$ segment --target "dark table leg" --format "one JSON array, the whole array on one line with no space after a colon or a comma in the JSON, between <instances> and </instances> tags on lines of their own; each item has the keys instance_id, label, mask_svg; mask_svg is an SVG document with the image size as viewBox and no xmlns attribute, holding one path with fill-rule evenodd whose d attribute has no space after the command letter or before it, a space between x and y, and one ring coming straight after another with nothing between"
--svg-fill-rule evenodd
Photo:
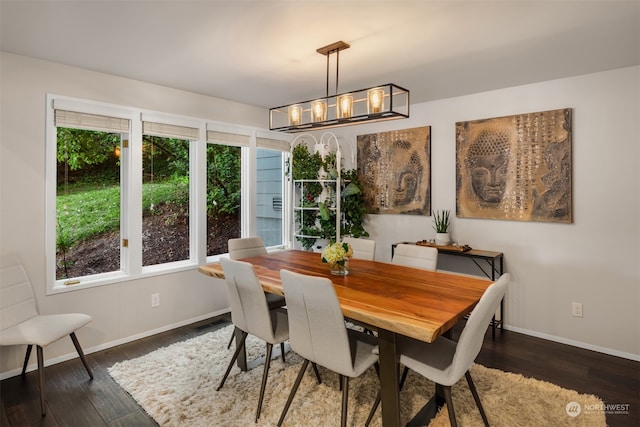
<instances>
[{"instance_id":1,"label":"dark table leg","mask_svg":"<svg viewBox=\"0 0 640 427\"><path fill-rule=\"evenodd\" d=\"M411 427L427 426L433 418L435 418L441 407L445 405L444 390L442 386L436 383L435 390L435 394L423 407L406 426Z\"/></svg>"},{"instance_id":2,"label":"dark table leg","mask_svg":"<svg viewBox=\"0 0 640 427\"><path fill-rule=\"evenodd\" d=\"M396 349L396 333L379 328L378 333L379 355L382 413L382 425L388 427L396 427L400 425L399 390L398 359Z\"/></svg>"}]
</instances>

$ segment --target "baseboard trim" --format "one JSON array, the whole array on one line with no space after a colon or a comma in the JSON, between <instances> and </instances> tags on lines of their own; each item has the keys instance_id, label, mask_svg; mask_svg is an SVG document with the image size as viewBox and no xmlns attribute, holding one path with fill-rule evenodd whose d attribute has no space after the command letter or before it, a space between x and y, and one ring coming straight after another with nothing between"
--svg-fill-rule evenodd
<instances>
[{"instance_id":1,"label":"baseboard trim","mask_svg":"<svg viewBox=\"0 0 640 427\"><path fill-rule=\"evenodd\" d=\"M228 308L217 311L205 314L197 317L174 323L158 328L130 336L91 347L83 348L86 355L140 339L180 327L218 316L231 312ZM73 352L53 358L44 360L45 367L77 358L78 358L77 352ZM0 380L10 378L21 374L22 370L21 367L7 372L0 373ZM37 362L27 366L27 372L37 370Z\"/></svg>"},{"instance_id":2,"label":"baseboard trim","mask_svg":"<svg viewBox=\"0 0 640 427\"><path fill-rule=\"evenodd\" d=\"M515 332L555 342L602 353L618 357L635 361L640 361L640 355L631 353L624 352L604 347L556 336L538 332L522 328L512 326L508 325L504 325L504 329Z\"/></svg>"}]
</instances>

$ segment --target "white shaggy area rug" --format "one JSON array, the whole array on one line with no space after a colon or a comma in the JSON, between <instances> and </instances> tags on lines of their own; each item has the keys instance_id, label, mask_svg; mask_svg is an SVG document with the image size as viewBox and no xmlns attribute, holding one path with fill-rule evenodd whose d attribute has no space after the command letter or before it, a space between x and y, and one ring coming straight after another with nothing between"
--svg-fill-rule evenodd
<instances>
[{"instance_id":1,"label":"white shaggy area rug","mask_svg":"<svg viewBox=\"0 0 640 427\"><path fill-rule=\"evenodd\" d=\"M210 427L215 426L275 426L283 408L302 361L294 352L287 353L285 365L280 357L272 360L261 417L258 423L254 423L263 366L259 365L247 372L242 372L235 366L221 391L215 391L234 351L225 349L233 327L227 326L216 331L162 348L141 357L116 364L109 369L110 374L160 426ZM545 382L476 365L472 369L472 374L491 426L606 426L605 414L592 408L600 408L603 402L595 396L585 395ZM319 367L323 383L318 386L310 366L284 421L284 426L336 426L340 424L341 395L336 374ZM350 381L348 426L363 426L375 397L379 384L375 371L371 369L361 377ZM403 424L407 422L427 401L434 393L434 384L411 372L400 397ZM462 426L483 426L482 420L464 378L453 387L453 397L458 423ZM248 360L265 355L265 344L252 336L247 339ZM430 427L449 426L448 414L444 408L431 423ZM373 419L372 426L381 426L380 408ZM581 410L579 414L575 415L578 404ZM568 404L574 411L567 411Z\"/></svg>"}]
</instances>

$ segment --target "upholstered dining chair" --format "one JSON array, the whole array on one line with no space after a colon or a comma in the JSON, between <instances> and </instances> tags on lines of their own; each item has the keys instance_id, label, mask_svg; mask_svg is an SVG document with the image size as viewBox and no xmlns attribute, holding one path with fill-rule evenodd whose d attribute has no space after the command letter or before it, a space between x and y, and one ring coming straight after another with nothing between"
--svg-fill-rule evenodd
<instances>
[{"instance_id":1,"label":"upholstered dining chair","mask_svg":"<svg viewBox=\"0 0 640 427\"><path fill-rule=\"evenodd\" d=\"M232 259L239 259L267 254L267 250L263 240L260 236L254 237L240 238L228 239L228 245L229 257Z\"/></svg>"},{"instance_id":2,"label":"upholstered dining chair","mask_svg":"<svg viewBox=\"0 0 640 427\"><path fill-rule=\"evenodd\" d=\"M283 363L285 362L285 352L284 343L289 337L289 327L286 309L281 308L270 310L262 288L251 264L240 261L223 258L220 260L224 272L228 297L231 307L232 324L242 331L240 340L237 344L232 358L217 390L222 388L240 352L244 347L248 334L258 337L266 342L266 354L256 416L256 423L260 416L270 365L273 345L280 344Z\"/></svg>"},{"instance_id":3,"label":"upholstered dining chair","mask_svg":"<svg viewBox=\"0 0 640 427\"><path fill-rule=\"evenodd\" d=\"M229 258L236 260L244 258L258 256L267 254L267 250L262 238L258 236L255 237L228 239L228 246ZM265 293L268 305L270 309L274 309L282 307L286 304L284 297L275 294ZM229 349L235 337L235 333L232 333L227 348Z\"/></svg>"},{"instance_id":4,"label":"upholstered dining chair","mask_svg":"<svg viewBox=\"0 0 640 427\"><path fill-rule=\"evenodd\" d=\"M14 254L3 254L0 259L0 346L27 345L22 374L25 374L31 352L34 345L37 349L37 360L41 409L42 416L46 415L46 404L43 348L48 345L64 337L69 335L80 358L90 378L93 379L93 374L75 334L77 330L92 320L89 315L77 313L42 315L38 313L31 283L27 274L19 258Z\"/></svg>"},{"instance_id":5,"label":"upholstered dining chair","mask_svg":"<svg viewBox=\"0 0 640 427\"><path fill-rule=\"evenodd\" d=\"M487 288L480 300L469 316L457 343L442 336L438 337L432 344L406 337L401 337L397 342L397 351L400 356L399 361L406 369L410 369L432 381L442 390L448 410L449 419L452 427L457 426L451 391L451 387L455 384L464 376L478 408L485 425L489 426L488 420L471 376L470 370L482 347L485 333L498 306L507 291L511 276L506 272L494 283ZM368 425L380 399L376 399L367 423Z\"/></svg>"},{"instance_id":6,"label":"upholstered dining chair","mask_svg":"<svg viewBox=\"0 0 640 427\"><path fill-rule=\"evenodd\" d=\"M437 248L410 244L398 244L395 249L392 261L395 264L435 271L437 266L438 251Z\"/></svg>"},{"instance_id":7,"label":"upholstered dining chair","mask_svg":"<svg viewBox=\"0 0 640 427\"><path fill-rule=\"evenodd\" d=\"M377 364L378 357L373 351L377 344L377 339L364 333L349 329L345 326L343 314L331 281L327 278L304 275L281 269L281 278L287 300L287 308L289 319L291 349L305 359L304 360L290 393L277 425L281 427L309 363L316 363L339 374L342 396L341 426L346 427L349 384L349 379L359 376L372 366Z\"/></svg>"},{"instance_id":8,"label":"upholstered dining chair","mask_svg":"<svg viewBox=\"0 0 640 427\"><path fill-rule=\"evenodd\" d=\"M375 240L350 237L344 237L342 241L351 245L353 252L353 258L373 261L375 257L375 248L376 244ZM352 319L348 319L348 322L353 325L363 328L364 332L373 335L373 327L364 323L356 321Z\"/></svg>"},{"instance_id":9,"label":"upholstered dining chair","mask_svg":"<svg viewBox=\"0 0 640 427\"><path fill-rule=\"evenodd\" d=\"M350 244L353 250L353 258L357 259L361 259L373 261L375 256L375 248L376 244L375 240L365 239L362 238L344 237L342 241Z\"/></svg>"}]
</instances>

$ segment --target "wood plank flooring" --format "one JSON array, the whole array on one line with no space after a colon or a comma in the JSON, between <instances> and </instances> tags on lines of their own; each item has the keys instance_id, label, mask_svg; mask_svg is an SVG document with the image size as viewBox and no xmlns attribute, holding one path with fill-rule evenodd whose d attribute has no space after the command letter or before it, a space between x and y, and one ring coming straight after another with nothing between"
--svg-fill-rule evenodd
<instances>
[{"instance_id":1,"label":"wood plank flooring","mask_svg":"<svg viewBox=\"0 0 640 427\"><path fill-rule=\"evenodd\" d=\"M106 370L114 363L146 354L158 348L211 331L228 324L228 317L223 316L179 328L123 345L87 355L95 377L91 383L80 361L76 359L46 368L47 415L41 418L37 373L32 371L24 377L18 376L0 382L0 426L7 427L42 426L96 427L103 426L120 427L157 425L137 404L134 400L112 380ZM608 426L635 427L640 425L640 363L544 340L508 331L497 331L495 341L488 330L477 362L486 366L517 373L547 381L584 393L595 394L609 404L629 404L629 415L607 415Z\"/></svg>"}]
</instances>

